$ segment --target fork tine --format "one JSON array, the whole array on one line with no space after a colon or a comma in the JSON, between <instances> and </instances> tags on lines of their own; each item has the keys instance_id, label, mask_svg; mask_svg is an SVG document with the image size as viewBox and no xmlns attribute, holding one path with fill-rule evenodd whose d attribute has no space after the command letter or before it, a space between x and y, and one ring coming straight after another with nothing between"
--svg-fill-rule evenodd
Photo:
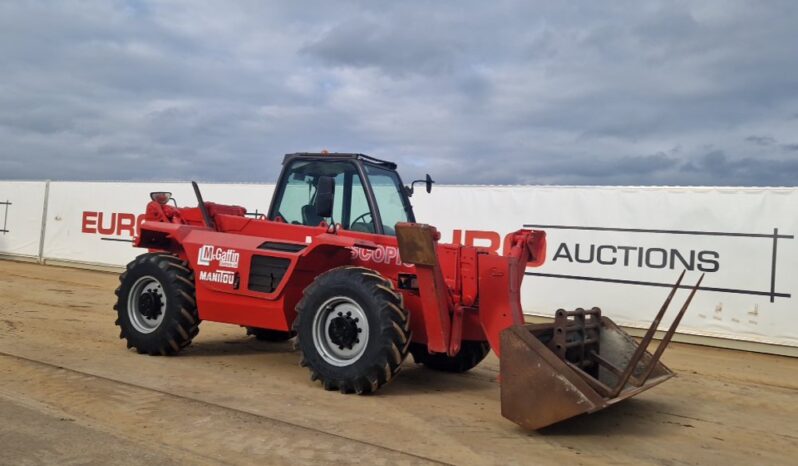
<instances>
[{"instance_id":1,"label":"fork tine","mask_svg":"<svg viewBox=\"0 0 798 466\"><path fill-rule=\"evenodd\" d=\"M643 375L639 381L639 385L642 385L647 380L672 338L695 294L699 288L704 278L705 274L702 274L698 281L692 289L690 294L672 323L668 331L660 343Z\"/></svg>"},{"instance_id":2,"label":"fork tine","mask_svg":"<svg viewBox=\"0 0 798 466\"><path fill-rule=\"evenodd\" d=\"M631 376L640 360L645 353L671 301L679 287L687 270L683 270L677 281L672 288L668 296L662 305L652 324L647 331L643 339L636 349L628 364L610 394L611 398L617 396L626 384Z\"/></svg>"}]
</instances>

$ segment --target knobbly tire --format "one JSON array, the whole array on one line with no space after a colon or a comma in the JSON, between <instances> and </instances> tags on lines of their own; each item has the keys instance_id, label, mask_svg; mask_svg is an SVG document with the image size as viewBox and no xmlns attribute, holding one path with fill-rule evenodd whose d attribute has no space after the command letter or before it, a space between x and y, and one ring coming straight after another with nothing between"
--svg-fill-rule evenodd
<instances>
[{"instance_id":1,"label":"knobbly tire","mask_svg":"<svg viewBox=\"0 0 798 466\"><path fill-rule=\"evenodd\" d=\"M294 332L290 332L275 330L252 327L246 327L247 335L251 335L260 341L277 342L281 342L289 340L294 336Z\"/></svg>"},{"instance_id":2,"label":"knobbly tire","mask_svg":"<svg viewBox=\"0 0 798 466\"><path fill-rule=\"evenodd\" d=\"M365 394L374 392L397 375L408 352L411 339L409 313L404 309L402 297L393 287L392 282L373 270L360 267L345 266L333 269L321 274L304 290L302 298L296 307L297 315L293 327L297 335L296 344L301 353L300 366L308 367L313 381L319 380L326 390L339 390L343 393Z\"/></svg>"},{"instance_id":3,"label":"knobbly tire","mask_svg":"<svg viewBox=\"0 0 798 466\"><path fill-rule=\"evenodd\" d=\"M455 356L451 357L445 354L437 353L432 354L428 353L426 345L420 344L411 344L410 350L416 363L421 364L431 369L444 372L459 373L465 372L476 366L486 357L490 350L488 342L463 340L461 344L461 349Z\"/></svg>"},{"instance_id":4,"label":"knobbly tire","mask_svg":"<svg viewBox=\"0 0 798 466\"><path fill-rule=\"evenodd\" d=\"M147 253L139 256L127 265L127 270L120 275L120 285L115 292L118 298L114 308L119 316L115 322L121 329L120 338L127 340L127 347L151 355L172 355L189 345L199 331L198 326L200 321L196 307L194 277L188 263L173 255L162 253Z\"/></svg>"}]
</instances>

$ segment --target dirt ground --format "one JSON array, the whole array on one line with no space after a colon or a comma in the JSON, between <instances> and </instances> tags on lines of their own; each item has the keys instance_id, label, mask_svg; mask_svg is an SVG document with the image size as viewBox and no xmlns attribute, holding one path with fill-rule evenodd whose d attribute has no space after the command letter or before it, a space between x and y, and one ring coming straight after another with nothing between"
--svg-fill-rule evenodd
<instances>
[{"instance_id":1,"label":"dirt ground","mask_svg":"<svg viewBox=\"0 0 798 466\"><path fill-rule=\"evenodd\" d=\"M498 361L493 355L470 373L454 375L432 372L409 362L396 380L371 397L326 392L309 379L290 343L264 343L246 336L243 328L205 322L193 344L178 357L149 357L127 350L114 325L113 292L118 280L114 274L0 261L0 464L316 464L320 463L403 464L794 464L798 451L798 359L676 344L665 353L664 360L680 376L644 394L596 414L576 418L539 432L525 432L499 415Z\"/></svg>"}]
</instances>

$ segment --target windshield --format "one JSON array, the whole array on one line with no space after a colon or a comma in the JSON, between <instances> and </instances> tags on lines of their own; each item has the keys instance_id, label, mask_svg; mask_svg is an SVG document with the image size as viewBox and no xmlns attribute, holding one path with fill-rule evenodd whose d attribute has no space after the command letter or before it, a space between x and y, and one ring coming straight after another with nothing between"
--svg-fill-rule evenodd
<instances>
[{"instance_id":1,"label":"windshield","mask_svg":"<svg viewBox=\"0 0 798 466\"><path fill-rule=\"evenodd\" d=\"M396 223L405 222L411 221L408 214L409 206L405 203L405 199L402 194L403 187L398 176L395 171L385 169L369 164L364 164L365 170L372 188L379 211L385 234L391 235L395 235L395 228Z\"/></svg>"}]
</instances>

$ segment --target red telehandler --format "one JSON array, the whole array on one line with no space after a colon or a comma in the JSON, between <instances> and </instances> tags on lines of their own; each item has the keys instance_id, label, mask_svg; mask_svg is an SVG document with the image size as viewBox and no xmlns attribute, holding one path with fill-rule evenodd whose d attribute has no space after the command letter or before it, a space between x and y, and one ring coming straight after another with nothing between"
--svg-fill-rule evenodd
<instances>
[{"instance_id":1,"label":"red telehandler","mask_svg":"<svg viewBox=\"0 0 798 466\"><path fill-rule=\"evenodd\" d=\"M134 259L120 277L116 322L129 348L152 355L174 355L193 341L202 320L237 324L261 340L279 341L294 338L302 366L327 389L360 394L372 393L396 377L407 354L431 370L462 373L478 365L492 349L500 358L501 414L525 428L537 429L583 413L591 413L647 389L674 375L659 360L700 283L700 279L653 355L646 350L681 280L680 276L640 345L597 309L556 310L553 324L525 324L519 294L525 269L545 262L546 232L521 229L507 236L502 255L481 247L438 243L440 236L434 227L416 222L409 199L416 183L424 183L429 193L433 182L428 176L405 187L396 171L396 164L360 154L326 153L286 154L268 215L251 215L242 207L205 202L195 182L198 207L170 206L171 193L153 192L133 246L150 250Z\"/></svg>"}]
</instances>

